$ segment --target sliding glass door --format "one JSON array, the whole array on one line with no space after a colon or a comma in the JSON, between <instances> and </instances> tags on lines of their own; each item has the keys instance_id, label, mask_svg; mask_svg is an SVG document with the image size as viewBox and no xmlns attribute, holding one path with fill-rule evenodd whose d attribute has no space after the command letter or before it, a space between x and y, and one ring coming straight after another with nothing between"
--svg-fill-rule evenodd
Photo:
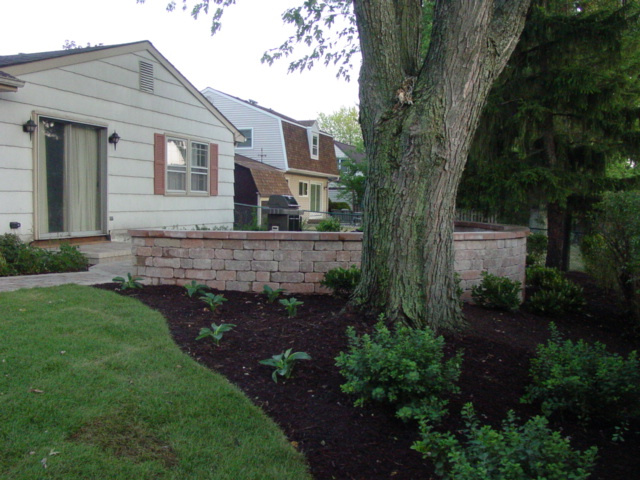
<instances>
[{"instance_id":1,"label":"sliding glass door","mask_svg":"<svg viewBox=\"0 0 640 480\"><path fill-rule=\"evenodd\" d=\"M106 154L106 129L40 117L38 130L39 144L37 205L39 238L47 238L96 235L104 233L103 224L103 206L104 194L103 167Z\"/></svg>"}]
</instances>

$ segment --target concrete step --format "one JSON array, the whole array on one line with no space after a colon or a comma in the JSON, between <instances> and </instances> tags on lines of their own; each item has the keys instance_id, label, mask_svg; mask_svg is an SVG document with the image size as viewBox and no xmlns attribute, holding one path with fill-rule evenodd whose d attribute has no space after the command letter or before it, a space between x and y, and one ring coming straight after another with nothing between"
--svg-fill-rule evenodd
<instances>
[{"instance_id":1,"label":"concrete step","mask_svg":"<svg viewBox=\"0 0 640 480\"><path fill-rule=\"evenodd\" d=\"M120 262L132 262L133 257L131 244L127 242L106 242L102 243L95 243L82 245L78 246L80 251L88 257L90 266L91 265Z\"/></svg>"}]
</instances>

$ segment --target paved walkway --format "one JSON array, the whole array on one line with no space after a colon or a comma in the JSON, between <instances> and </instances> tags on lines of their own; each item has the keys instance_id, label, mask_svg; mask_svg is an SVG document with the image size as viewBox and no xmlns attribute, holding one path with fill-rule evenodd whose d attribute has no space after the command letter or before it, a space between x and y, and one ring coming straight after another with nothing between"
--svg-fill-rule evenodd
<instances>
[{"instance_id":1,"label":"paved walkway","mask_svg":"<svg viewBox=\"0 0 640 480\"><path fill-rule=\"evenodd\" d=\"M82 285L89 285L112 282L113 277L118 276L126 277L127 273L133 272L133 267L131 261L124 261L99 264L90 267L89 271L81 272L51 274L5 277L0 277L0 292L14 291L22 288L45 287L53 286L72 283Z\"/></svg>"}]
</instances>

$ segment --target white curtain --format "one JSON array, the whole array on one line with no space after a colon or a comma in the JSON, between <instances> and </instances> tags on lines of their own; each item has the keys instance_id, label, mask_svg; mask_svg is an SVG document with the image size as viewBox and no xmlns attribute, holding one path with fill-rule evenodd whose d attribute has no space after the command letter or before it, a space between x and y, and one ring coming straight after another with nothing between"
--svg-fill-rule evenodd
<instances>
[{"instance_id":1,"label":"white curtain","mask_svg":"<svg viewBox=\"0 0 640 480\"><path fill-rule=\"evenodd\" d=\"M99 174L98 131L93 128L76 125L66 125L66 170L67 174L66 181L66 228L68 232L91 232L99 229L100 181Z\"/></svg>"}]
</instances>

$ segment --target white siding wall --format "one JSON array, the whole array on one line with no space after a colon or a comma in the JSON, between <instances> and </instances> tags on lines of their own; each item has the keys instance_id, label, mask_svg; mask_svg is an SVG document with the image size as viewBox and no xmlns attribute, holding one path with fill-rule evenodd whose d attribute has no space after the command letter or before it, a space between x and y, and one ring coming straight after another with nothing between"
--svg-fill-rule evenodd
<instances>
[{"instance_id":1,"label":"white siding wall","mask_svg":"<svg viewBox=\"0 0 640 480\"><path fill-rule=\"evenodd\" d=\"M262 110L210 88L206 88L202 93L239 129L253 128L253 148L237 148L236 152L257 161L261 161L276 168L284 170L288 168L286 162L281 120Z\"/></svg>"},{"instance_id":2,"label":"white siding wall","mask_svg":"<svg viewBox=\"0 0 640 480\"><path fill-rule=\"evenodd\" d=\"M16 93L0 92L0 234L9 232L9 221L19 221L23 227L16 232L28 238L34 233L34 176L36 133L31 143L28 134L22 132L22 124L32 117L32 113L78 122L105 126L109 135L115 130L122 137L115 150L112 144L107 146L108 193L107 208L107 230L117 235L130 228L188 226L200 224L231 226L233 221L233 161L234 153L233 134L215 116L146 50L145 50L39 72L16 75L27 84ZM154 133L172 134L219 145L219 195L214 197L163 196L153 194L153 151ZM141 92L138 88L138 65L139 59L154 64L155 94ZM11 67L4 67L5 72L11 73Z\"/></svg>"}]
</instances>

